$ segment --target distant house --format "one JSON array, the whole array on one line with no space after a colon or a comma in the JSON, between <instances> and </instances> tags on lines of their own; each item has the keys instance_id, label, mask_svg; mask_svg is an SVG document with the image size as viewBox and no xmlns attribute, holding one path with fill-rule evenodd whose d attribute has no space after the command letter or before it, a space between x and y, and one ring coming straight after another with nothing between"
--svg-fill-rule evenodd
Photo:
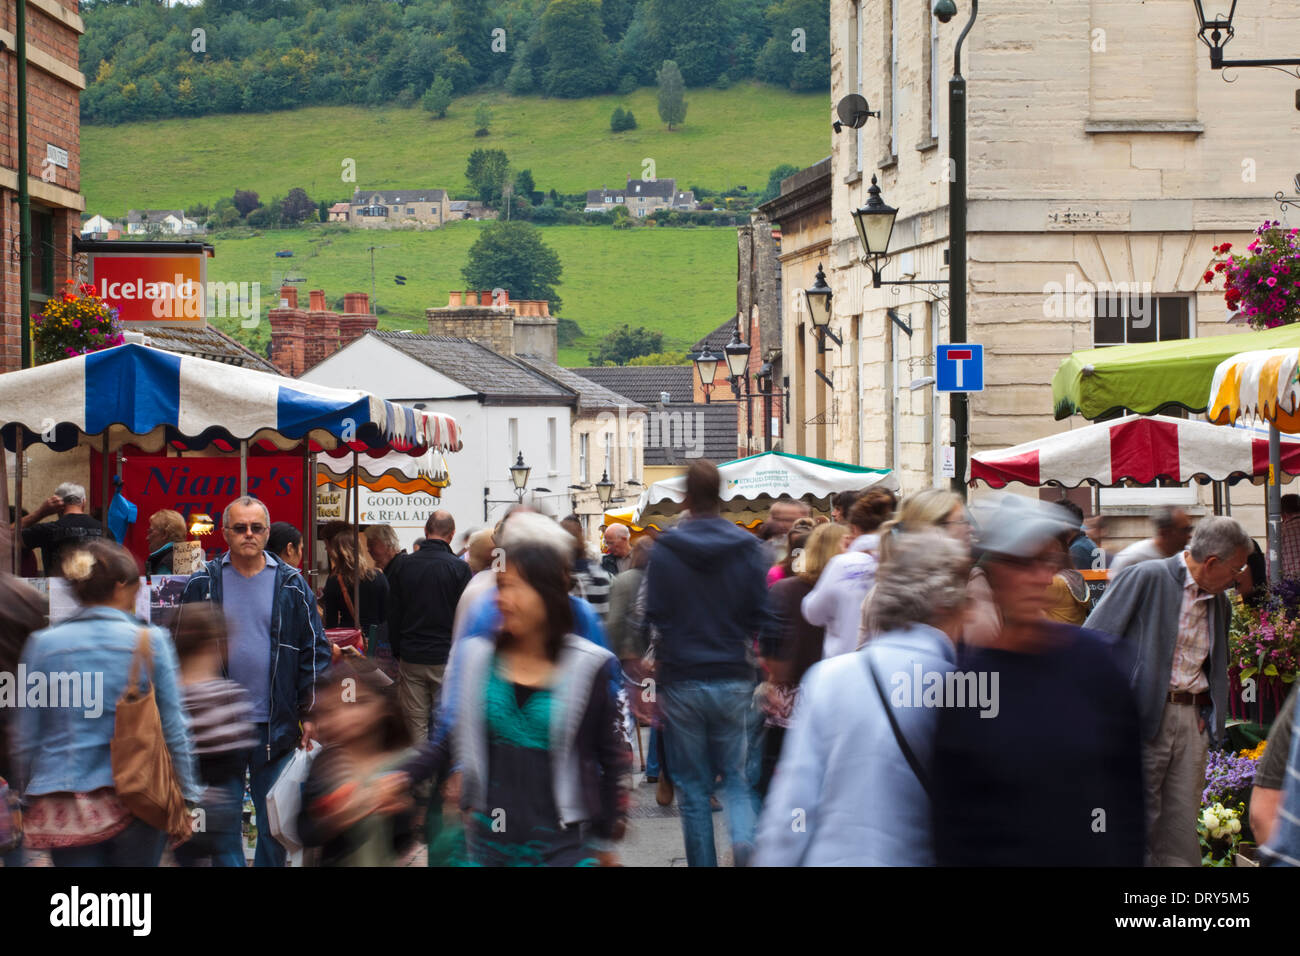
<instances>
[{"instance_id":1,"label":"distant house","mask_svg":"<svg viewBox=\"0 0 1300 956\"><path fill-rule=\"evenodd\" d=\"M449 201L449 216L453 219L470 219L469 201L460 200L462 201Z\"/></svg>"},{"instance_id":2,"label":"distant house","mask_svg":"<svg viewBox=\"0 0 1300 956\"><path fill-rule=\"evenodd\" d=\"M351 207L348 202L338 202L329 207L327 213L329 222L340 222L345 223L349 222L350 212Z\"/></svg>"},{"instance_id":3,"label":"distant house","mask_svg":"<svg viewBox=\"0 0 1300 956\"><path fill-rule=\"evenodd\" d=\"M127 235L148 235L152 234L189 235L203 232L203 226L188 217L180 210L132 210L128 212L126 223Z\"/></svg>"},{"instance_id":4,"label":"distant house","mask_svg":"<svg viewBox=\"0 0 1300 956\"><path fill-rule=\"evenodd\" d=\"M100 215L94 215L84 222L81 227L81 237L86 238L104 239L113 238L115 233L120 235L121 226Z\"/></svg>"},{"instance_id":5,"label":"distant house","mask_svg":"<svg viewBox=\"0 0 1300 956\"><path fill-rule=\"evenodd\" d=\"M678 211L695 211L698 207L693 191L677 191L675 178L654 180L628 179L625 188L621 190L611 190L604 187L598 190L588 190L584 212L610 212L622 204L628 209L631 216L643 218L663 208Z\"/></svg>"},{"instance_id":6,"label":"distant house","mask_svg":"<svg viewBox=\"0 0 1300 956\"><path fill-rule=\"evenodd\" d=\"M349 202L349 222L364 228L382 228L399 226L442 227L451 217L451 205L447 191L440 189L407 189L362 191L358 189Z\"/></svg>"}]
</instances>

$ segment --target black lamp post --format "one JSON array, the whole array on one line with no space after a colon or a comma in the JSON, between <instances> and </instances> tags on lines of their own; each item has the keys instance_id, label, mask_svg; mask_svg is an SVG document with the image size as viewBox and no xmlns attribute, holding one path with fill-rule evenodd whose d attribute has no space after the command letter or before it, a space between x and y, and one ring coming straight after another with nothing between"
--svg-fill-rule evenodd
<instances>
[{"instance_id":1,"label":"black lamp post","mask_svg":"<svg viewBox=\"0 0 1300 956\"><path fill-rule=\"evenodd\" d=\"M1218 70L1227 67L1300 67L1300 58L1224 60L1224 49L1235 33L1232 22L1237 4L1237 0L1229 0L1230 5L1226 16L1217 13L1208 18L1205 12L1203 0L1194 0L1199 22L1198 36L1210 51L1211 69ZM1300 77L1300 70L1285 70L1284 71Z\"/></svg>"},{"instance_id":2,"label":"black lamp post","mask_svg":"<svg viewBox=\"0 0 1300 956\"><path fill-rule=\"evenodd\" d=\"M523 463L522 452L518 452L516 463L509 468L512 480L518 500L522 503L531 467Z\"/></svg>"},{"instance_id":3,"label":"black lamp post","mask_svg":"<svg viewBox=\"0 0 1300 956\"><path fill-rule=\"evenodd\" d=\"M713 386L715 382L717 367L723 361L721 356L706 349L696 357L695 363L701 384L707 393Z\"/></svg>"},{"instance_id":4,"label":"black lamp post","mask_svg":"<svg viewBox=\"0 0 1300 956\"><path fill-rule=\"evenodd\" d=\"M807 302L812 326L818 338L818 353L826 353L825 339L829 336L838 346L842 346L842 340L828 328L832 312L832 291L827 283L822 264L819 263L813 287L804 290L805 298Z\"/></svg>"},{"instance_id":5,"label":"black lamp post","mask_svg":"<svg viewBox=\"0 0 1300 956\"><path fill-rule=\"evenodd\" d=\"M746 403L747 451L752 444L752 416L749 403L754 399L761 398L770 403L770 399L778 394L772 386L771 367L767 362L760 371L755 376L758 381L758 391L751 389L747 372L751 346L741 340L738 325L733 331L731 341L723 348L723 357L707 350L701 352L694 360L701 384L704 388L706 403ZM725 359L728 378L734 395L733 399L711 399L711 390L716 383L717 368ZM770 428L770 414L765 428L765 450L770 450L771 443ZM787 389L779 393L785 402L784 408L788 408L789 398Z\"/></svg>"},{"instance_id":6,"label":"black lamp post","mask_svg":"<svg viewBox=\"0 0 1300 956\"><path fill-rule=\"evenodd\" d=\"M602 479L596 483L596 490L603 510L607 508L610 502L614 488L614 483L609 479L607 470L603 470Z\"/></svg>"}]
</instances>

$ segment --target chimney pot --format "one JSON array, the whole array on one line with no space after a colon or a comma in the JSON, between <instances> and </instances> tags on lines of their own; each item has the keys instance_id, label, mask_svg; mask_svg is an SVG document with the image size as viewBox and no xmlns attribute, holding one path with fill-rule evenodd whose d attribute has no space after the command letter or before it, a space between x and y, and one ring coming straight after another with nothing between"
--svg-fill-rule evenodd
<instances>
[{"instance_id":1,"label":"chimney pot","mask_svg":"<svg viewBox=\"0 0 1300 956\"><path fill-rule=\"evenodd\" d=\"M309 295L309 305L311 311L325 311L327 308L324 290L310 290Z\"/></svg>"},{"instance_id":2,"label":"chimney pot","mask_svg":"<svg viewBox=\"0 0 1300 956\"><path fill-rule=\"evenodd\" d=\"M449 294L449 299L448 308L457 308L461 306L462 302L462 291L451 291Z\"/></svg>"},{"instance_id":3,"label":"chimney pot","mask_svg":"<svg viewBox=\"0 0 1300 956\"><path fill-rule=\"evenodd\" d=\"M355 315L369 314L370 310L369 305L369 295L366 293L355 292L353 293L346 293L344 297L344 314Z\"/></svg>"},{"instance_id":4,"label":"chimney pot","mask_svg":"<svg viewBox=\"0 0 1300 956\"><path fill-rule=\"evenodd\" d=\"M490 306L492 303L492 292L489 290L479 292L480 298L480 304L483 306Z\"/></svg>"},{"instance_id":5,"label":"chimney pot","mask_svg":"<svg viewBox=\"0 0 1300 956\"><path fill-rule=\"evenodd\" d=\"M286 284L281 286L280 293L281 307L288 308L297 308L297 290L295 286Z\"/></svg>"}]
</instances>

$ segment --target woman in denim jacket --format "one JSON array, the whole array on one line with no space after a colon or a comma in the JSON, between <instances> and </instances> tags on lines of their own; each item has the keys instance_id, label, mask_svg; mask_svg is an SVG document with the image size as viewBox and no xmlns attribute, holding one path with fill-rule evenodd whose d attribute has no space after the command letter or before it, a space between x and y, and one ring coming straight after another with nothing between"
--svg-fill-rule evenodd
<instances>
[{"instance_id":1,"label":"woman in denim jacket","mask_svg":"<svg viewBox=\"0 0 1300 956\"><path fill-rule=\"evenodd\" d=\"M116 702L126 689L129 668L144 625L133 614L139 583L139 567L133 556L116 544L96 540L70 551L63 564L64 576L82 608L68 621L33 634L24 648L16 685L18 713L16 762L25 797L25 847L49 850L55 866L158 866L167 835L132 816L116 796L110 760ZM152 682L165 739L185 800L193 803L199 798L189 732L178 691L176 654L169 636L161 629L149 627L154 673L141 675Z\"/></svg>"}]
</instances>

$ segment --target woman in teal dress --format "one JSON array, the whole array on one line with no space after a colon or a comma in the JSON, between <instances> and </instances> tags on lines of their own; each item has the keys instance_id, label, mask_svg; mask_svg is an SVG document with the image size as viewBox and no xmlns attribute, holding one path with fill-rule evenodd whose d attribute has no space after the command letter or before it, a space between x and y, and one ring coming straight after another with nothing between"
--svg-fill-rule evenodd
<instances>
[{"instance_id":1,"label":"woman in teal dress","mask_svg":"<svg viewBox=\"0 0 1300 956\"><path fill-rule=\"evenodd\" d=\"M613 848L624 832L631 753L621 730L620 709L611 692L609 675L617 663L610 652L573 634L568 569L558 562L553 550L531 544L512 548L498 580L498 601L503 626L495 636L464 638L455 645L451 666L459 669L457 723L439 744L430 744L402 768L413 780L444 776L454 763L462 770L461 807L465 814L466 854L469 865L575 866L615 864Z\"/></svg>"}]
</instances>

